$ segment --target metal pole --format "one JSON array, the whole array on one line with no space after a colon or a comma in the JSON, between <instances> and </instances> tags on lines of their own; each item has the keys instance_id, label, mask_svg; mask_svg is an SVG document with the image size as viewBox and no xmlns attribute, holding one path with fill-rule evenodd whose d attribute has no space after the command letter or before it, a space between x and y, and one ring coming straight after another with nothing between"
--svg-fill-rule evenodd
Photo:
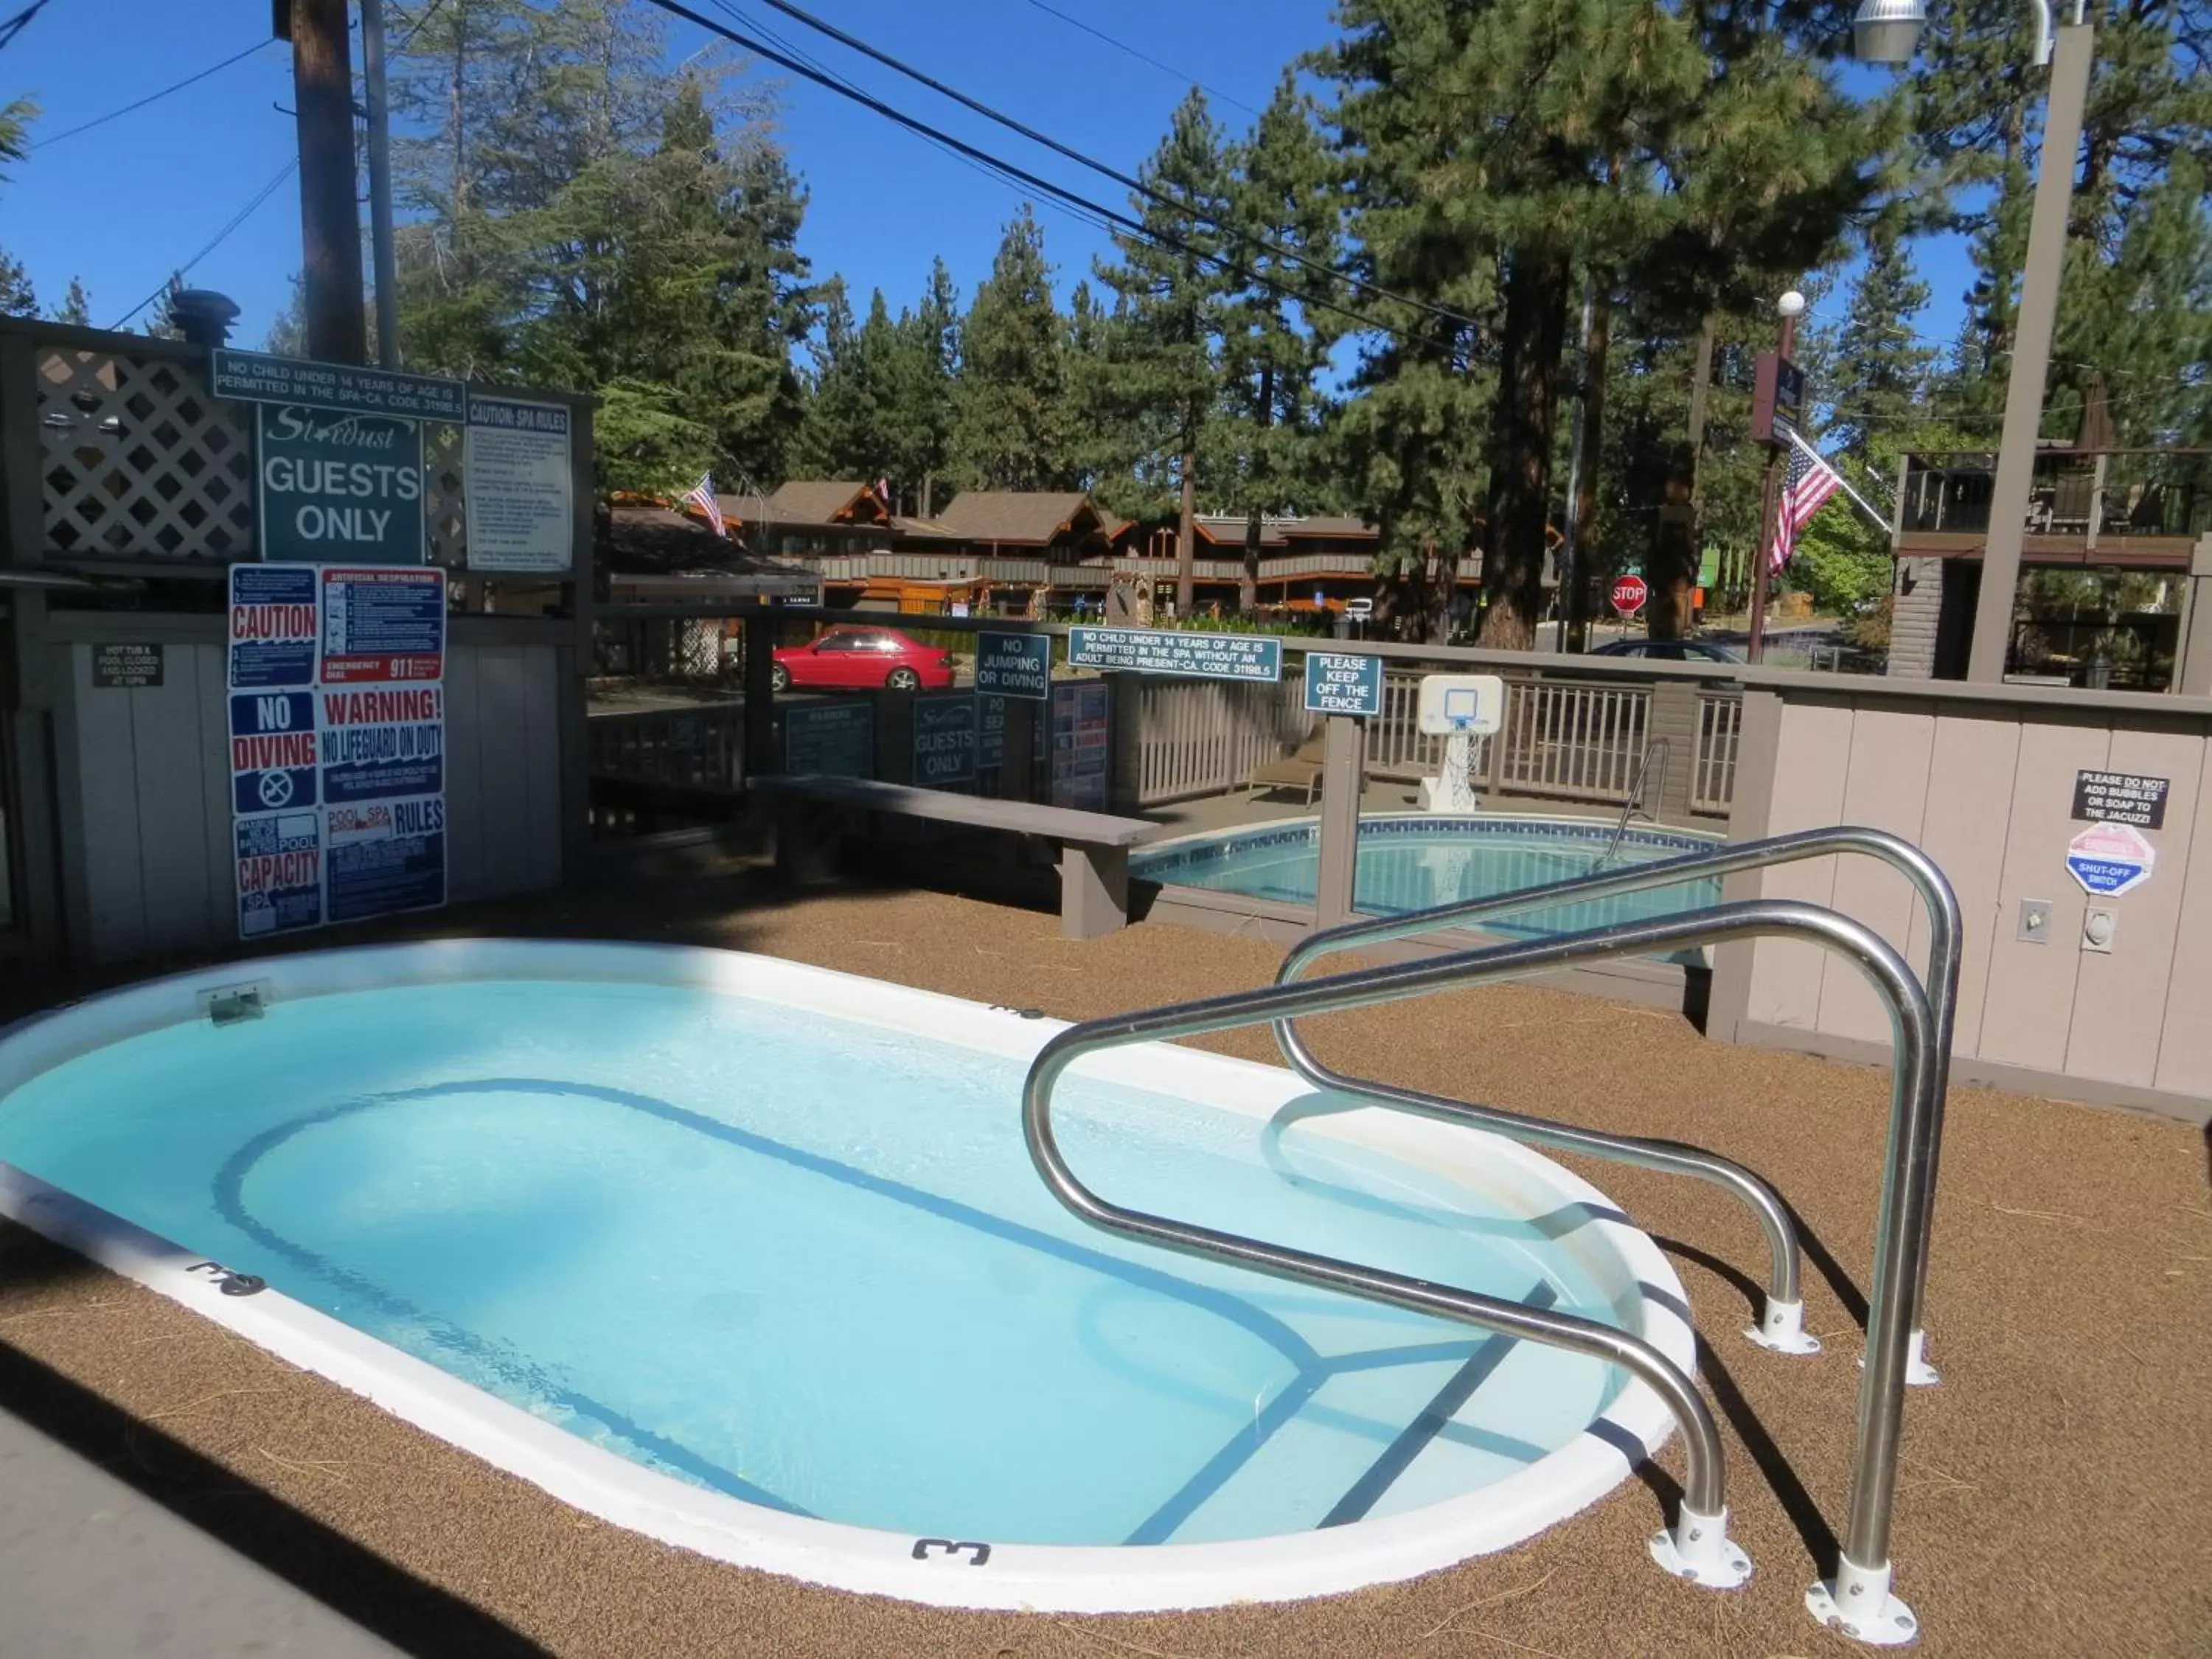
<instances>
[{"instance_id":1,"label":"metal pole","mask_svg":"<svg viewBox=\"0 0 2212 1659\"><path fill-rule=\"evenodd\" d=\"M2021 293L2004 416L1967 670L1971 681L1994 683L2002 679L2008 655L2067 235L2067 223L2093 56L2094 30L2079 22L2059 30Z\"/></svg>"},{"instance_id":2,"label":"metal pole","mask_svg":"<svg viewBox=\"0 0 2212 1659\"><path fill-rule=\"evenodd\" d=\"M383 0L360 0L367 116L367 139L378 362L386 369L397 369L400 365L397 303L397 286L389 152L389 127Z\"/></svg>"},{"instance_id":3,"label":"metal pole","mask_svg":"<svg viewBox=\"0 0 2212 1659\"><path fill-rule=\"evenodd\" d=\"M1753 568L1747 655L1752 664L1762 661L1771 575L1769 550L1773 543L1779 502L1778 497L1778 467L1787 446L1771 438L1763 479L1759 539L1753 552ZM1783 364L1790 361L1794 347L1796 319L1793 313L1782 316L1778 354Z\"/></svg>"},{"instance_id":4,"label":"metal pole","mask_svg":"<svg viewBox=\"0 0 2212 1659\"><path fill-rule=\"evenodd\" d=\"M1364 720L1358 716L1333 714L1326 717L1316 899L1316 919L1322 927L1333 926L1352 916L1356 910L1357 866L1360 805L1364 780Z\"/></svg>"},{"instance_id":5,"label":"metal pole","mask_svg":"<svg viewBox=\"0 0 2212 1659\"><path fill-rule=\"evenodd\" d=\"M356 203L350 62L345 0L292 0L291 16L301 203L303 296L308 356L316 360L356 365L367 362L359 217Z\"/></svg>"}]
</instances>

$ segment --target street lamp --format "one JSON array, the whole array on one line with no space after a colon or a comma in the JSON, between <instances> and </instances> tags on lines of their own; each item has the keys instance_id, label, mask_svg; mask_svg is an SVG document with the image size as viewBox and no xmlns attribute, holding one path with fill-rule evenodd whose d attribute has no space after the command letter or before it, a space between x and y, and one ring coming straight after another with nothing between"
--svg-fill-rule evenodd
<instances>
[{"instance_id":1,"label":"street lamp","mask_svg":"<svg viewBox=\"0 0 2212 1659\"><path fill-rule=\"evenodd\" d=\"M1763 661L1766 612L1772 573L1770 550L1774 543L1778 504L1777 495L1778 471L1786 441L1779 430L1785 418L1781 409L1782 376L1788 372L1795 347L1797 322L1808 306L1805 295L1794 289L1783 293L1775 304L1780 321L1778 351L1775 354L1771 389L1762 358L1760 398L1772 398L1765 419L1771 420L1776 429L1767 432L1768 454L1763 481L1760 512L1753 563L1751 604L1746 655L1751 663ZM1796 419L1799 411L1793 406L1786 418ZM1900 0L1905 3L1917 4L1918 0ZM1883 3L1886 0L1869 0L1869 3Z\"/></svg>"},{"instance_id":2,"label":"street lamp","mask_svg":"<svg viewBox=\"0 0 2212 1659\"><path fill-rule=\"evenodd\" d=\"M1928 16L1923 0L1863 0L1853 21L1855 56L1866 63L1900 66L1910 64ZM2039 66L2047 64L2051 57L2051 22L2048 0L2031 0L2037 17L2037 35L2033 63Z\"/></svg>"},{"instance_id":3,"label":"street lamp","mask_svg":"<svg viewBox=\"0 0 2212 1659\"><path fill-rule=\"evenodd\" d=\"M2050 0L2030 0L2037 24L2033 63L2051 66L2045 131L2021 281L2007 394L1966 673L1970 681L1995 682L2002 678L2008 649L2065 246L2066 228L2092 61L2094 32L2083 21L2083 0L2074 0L2069 23L2054 45ZM1926 16L1924 0L1863 0L1854 19L1855 51L1864 61L1899 65L1911 62Z\"/></svg>"}]
</instances>

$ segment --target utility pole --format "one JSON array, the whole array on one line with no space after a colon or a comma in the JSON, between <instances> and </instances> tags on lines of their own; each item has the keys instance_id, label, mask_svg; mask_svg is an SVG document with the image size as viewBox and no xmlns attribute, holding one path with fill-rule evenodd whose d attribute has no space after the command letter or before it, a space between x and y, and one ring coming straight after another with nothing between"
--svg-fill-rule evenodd
<instances>
[{"instance_id":1,"label":"utility pole","mask_svg":"<svg viewBox=\"0 0 2212 1659\"><path fill-rule=\"evenodd\" d=\"M1792 361L1797 319L1807 302L1795 289L1783 295L1777 307L1782 322L1772 386L1761 388L1770 429L1765 433L1769 450L1763 478L1759 538L1753 551L1752 592L1747 656L1753 664L1762 660L1771 576L1771 549L1774 543L1778 501L1778 471L1788 445L1787 434L1778 434L1771 428L1784 421L1794 423L1802 415L1802 383L1795 383ZM1759 423L1755 410L1754 428Z\"/></svg>"},{"instance_id":2,"label":"utility pole","mask_svg":"<svg viewBox=\"0 0 2212 1659\"><path fill-rule=\"evenodd\" d=\"M1998 456L1967 670L1968 680L1991 683L2002 680L2008 653L2057 306L2063 273L2068 220L2093 56L2094 30L2078 22L2058 30Z\"/></svg>"},{"instance_id":3,"label":"utility pole","mask_svg":"<svg viewBox=\"0 0 2212 1659\"><path fill-rule=\"evenodd\" d=\"M289 37L293 44L302 230L304 307L308 355L316 360L359 365L368 361L359 221L356 201L351 75L346 0L289 0Z\"/></svg>"},{"instance_id":4,"label":"utility pole","mask_svg":"<svg viewBox=\"0 0 2212 1659\"><path fill-rule=\"evenodd\" d=\"M397 285L389 151L389 124L383 0L360 0L363 55L378 363L386 370L400 368L397 312Z\"/></svg>"}]
</instances>

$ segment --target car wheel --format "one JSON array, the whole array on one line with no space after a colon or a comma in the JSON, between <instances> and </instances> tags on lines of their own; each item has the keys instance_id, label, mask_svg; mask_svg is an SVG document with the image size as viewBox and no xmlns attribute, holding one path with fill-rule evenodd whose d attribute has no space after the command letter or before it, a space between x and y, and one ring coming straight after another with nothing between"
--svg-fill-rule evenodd
<instances>
[{"instance_id":1,"label":"car wheel","mask_svg":"<svg viewBox=\"0 0 2212 1659\"><path fill-rule=\"evenodd\" d=\"M788 668L781 663L775 663L771 669L771 687L774 693L781 694L787 691L791 685L791 676Z\"/></svg>"},{"instance_id":2,"label":"car wheel","mask_svg":"<svg viewBox=\"0 0 2212 1659\"><path fill-rule=\"evenodd\" d=\"M885 683L887 689L901 691L911 691L918 690L921 684L920 676L910 667L899 666L893 669L887 677Z\"/></svg>"}]
</instances>

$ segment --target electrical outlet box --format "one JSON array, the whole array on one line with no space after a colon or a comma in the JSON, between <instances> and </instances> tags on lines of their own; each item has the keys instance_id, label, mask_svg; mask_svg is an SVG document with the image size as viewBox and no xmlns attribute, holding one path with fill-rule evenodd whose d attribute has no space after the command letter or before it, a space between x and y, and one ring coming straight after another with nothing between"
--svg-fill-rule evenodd
<instances>
[{"instance_id":1,"label":"electrical outlet box","mask_svg":"<svg viewBox=\"0 0 2212 1659\"><path fill-rule=\"evenodd\" d=\"M2052 901L2039 898L2025 898L2021 901L2016 925L2015 942L2033 944L2047 944L2051 937L2054 906Z\"/></svg>"},{"instance_id":2,"label":"electrical outlet box","mask_svg":"<svg viewBox=\"0 0 2212 1659\"><path fill-rule=\"evenodd\" d=\"M2083 951L2106 954L2112 952L2119 912L2108 907L2090 907L2085 914L2081 945Z\"/></svg>"}]
</instances>

